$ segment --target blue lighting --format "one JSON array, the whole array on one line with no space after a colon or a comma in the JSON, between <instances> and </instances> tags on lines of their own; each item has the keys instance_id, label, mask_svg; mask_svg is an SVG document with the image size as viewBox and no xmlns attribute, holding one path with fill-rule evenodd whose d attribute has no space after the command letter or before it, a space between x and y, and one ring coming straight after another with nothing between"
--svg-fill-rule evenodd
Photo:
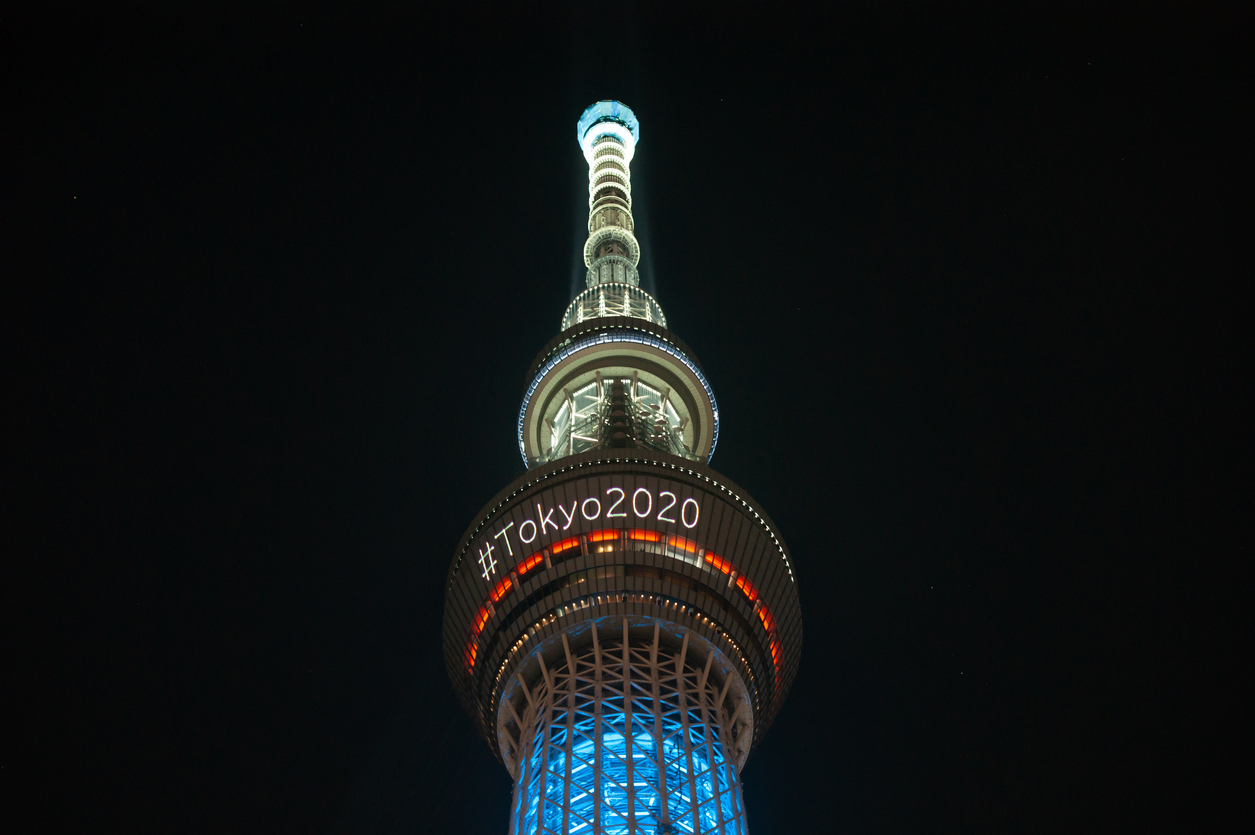
<instances>
[{"instance_id":1,"label":"blue lighting","mask_svg":"<svg viewBox=\"0 0 1255 835\"><path fill-rule=\"evenodd\" d=\"M616 101L600 101L592 105L585 110L577 124L577 142L583 144L586 135L590 128L599 122L615 122L624 126L631 132L633 141L639 142L639 123L634 113L628 106Z\"/></svg>"},{"instance_id":2,"label":"blue lighting","mask_svg":"<svg viewBox=\"0 0 1255 835\"><path fill-rule=\"evenodd\" d=\"M685 730L677 716L669 711L662 717L662 772L665 777L666 797L660 789L659 753L653 733L655 716L640 703L635 703L631 713L632 736L623 733L628 721L622 711L603 708L601 739L593 737L594 716L581 713L571 726L570 771L568 778L566 721L538 729L522 790L515 798L524 805L520 835L603 833L607 835L652 835L669 822L673 834L701 835L712 832L745 835L744 820L734 769L725 762L723 747L716 739L706 740L707 727L699 721L688 723L689 746L684 746ZM569 780L570 800L565 797ZM667 815L660 814L665 801Z\"/></svg>"}]
</instances>

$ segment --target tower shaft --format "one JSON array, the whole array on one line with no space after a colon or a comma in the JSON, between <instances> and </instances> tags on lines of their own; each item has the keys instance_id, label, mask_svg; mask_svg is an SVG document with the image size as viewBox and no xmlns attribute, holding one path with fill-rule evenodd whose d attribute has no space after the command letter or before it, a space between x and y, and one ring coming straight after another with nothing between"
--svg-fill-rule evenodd
<instances>
[{"instance_id":1,"label":"tower shaft","mask_svg":"<svg viewBox=\"0 0 1255 835\"><path fill-rule=\"evenodd\" d=\"M640 248L633 231L630 165L640 130L631 111L616 102L600 102L587 110L577 126L580 143L589 164L589 236L584 248L584 261L588 270L586 281L589 288L602 284L639 285L638 265L640 258Z\"/></svg>"},{"instance_id":2,"label":"tower shaft","mask_svg":"<svg viewBox=\"0 0 1255 835\"><path fill-rule=\"evenodd\" d=\"M656 300L640 288L639 264L641 253L634 231L630 167L639 135L639 126L631 110L616 102L599 102L588 109L577 125L577 136L589 166L589 205L588 236L583 251L587 289L574 299L563 316L563 331L587 320L603 317L639 318L666 327L666 318Z\"/></svg>"},{"instance_id":3,"label":"tower shaft","mask_svg":"<svg viewBox=\"0 0 1255 835\"><path fill-rule=\"evenodd\" d=\"M678 647L666 643L658 626L632 629L627 618L620 625L593 626L585 643L574 649L564 634L562 657L539 678L518 711L511 705L502 732L519 737L510 835L566 835L571 832L622 835L668 831L746 833L738 770L749 745L748 706L729 696L730 681L711 673L714 656L690 653L687 636Z\"/></svg>"}]
</instances>

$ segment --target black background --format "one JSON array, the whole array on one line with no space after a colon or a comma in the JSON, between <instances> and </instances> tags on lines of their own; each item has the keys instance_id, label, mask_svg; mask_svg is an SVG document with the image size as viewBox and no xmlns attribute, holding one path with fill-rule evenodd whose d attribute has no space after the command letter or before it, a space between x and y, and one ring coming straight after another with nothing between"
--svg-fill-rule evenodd
<instances>
[{"instance_id":1,"label":"black background","mask_svg":"<svg viewBox=\"0 0 1255 835\"><path fill-rule=\"evenodd\" d=\"M1250 786L1225 757L1242 751L1249 646L1225 599L1248 596L1222 566L1249 555L1249 531L1234 545L1223 532L1249 505L1250 255L1250 20L1231 7L867 5L848 9L676 4L413 4L391 13L286 3L191 14L64 5L37 19L0 15L7 147L3 166L8 500L5 781L6 818L31 813L42 831L504 833L511 784L458 707L440 661L441 584L455 543L480 506L521 470L513 431L525 370L581 282L587 171L573 134L580 111L599 97L630 103L643 124L633 175L644 281L704 365L723 412L714 466L752 492L780 526L797 562L806 633L800 675L779 719L742 774L754 832L1178 831L1217 823Z\"/></svg>"}]
</instances>

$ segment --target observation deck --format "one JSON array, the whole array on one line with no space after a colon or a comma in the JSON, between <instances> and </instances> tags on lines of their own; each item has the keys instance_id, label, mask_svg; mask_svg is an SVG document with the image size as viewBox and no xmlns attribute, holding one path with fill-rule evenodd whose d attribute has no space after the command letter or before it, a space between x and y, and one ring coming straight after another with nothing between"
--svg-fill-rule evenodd
<instances>
[{"instance_id":1,"label":"observation deck","mask_svg":"<svg viewBox=\"0 0 1255 835\"><path fill-rule=\"evenodd\" d=\"M650 631L657 620L676 643L689 633L694 658L709 659L721 683L734 671L742 684L729 685L750 710L743 717L748 733L742 753L766 731L795 677L801 649L801 613L791 556L771 519L742 488L706 466L647 449L589 451L527 472L486 504L464 535L447 575L444 645L446 665L460 697L503 762L515 762L518 736L515 731L501 700L526 701L519 680L530 687L563 652L559 636L574 625L604 621L608 628ZM570 635L569 645L585 643Z\"/></svg>"}]
</instances>

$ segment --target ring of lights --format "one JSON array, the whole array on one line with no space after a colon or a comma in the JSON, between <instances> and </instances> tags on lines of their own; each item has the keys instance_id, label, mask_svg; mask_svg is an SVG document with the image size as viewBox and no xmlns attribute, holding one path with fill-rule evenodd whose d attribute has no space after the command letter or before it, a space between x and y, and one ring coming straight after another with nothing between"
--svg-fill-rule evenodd
<instances>
[{"instance_id":1,"label":"ring of lights","mask_svg":"<svg viewBox=\"0 0 1255 835\"><path fill-rule=\"evenodd\" d=\"M586 286L591 288L601 284L619 284L626 283L635 287L639 285L639 271L624 257L612 255L608 255L600 257L594 266L587 268L586 275ZM609 310L603 313L599 311L594 315L598 317L614 315ZM636 316L632 312L618 315ZM648 316L638 318L645 318L649 321L654 321ZM564 329L570 325L564 324Z\"/></svg>"},{"instance_id":2,"label":"ring of lights","mask_svg":"<svg viewBox=\"0 0 1255 835\"><path fill-rule=\"evenodd\" d=\"M592 185L603 176L617 176L627 183L630 175L625 165L618 159L608 154L595 160L594 166L590 171L589 180Z\"/></svg>"},{"instance_id":3,"label":"ring of lights","mask_svg":"<svg viewBox=\"0 0 1255 835\"><path fill-rule=\"evenodd\" d=\"M595 250L599 245L608 240L615 240L624 244L628 250L628 259L634 269L639 264L640 256L640 246L633 234L625 228L616 226L604 226L591 233L584 247L584 261L586 267L592 267L595 259Z\"/></svg>"},{"instance_id":4,"label":"ring of lights","mask_svg":"<svg viewBox=\"0 0 1255 835\"><path fill-rule=\"evenodd\" d=\"M543 419L563 385L583 374L624 364L615 359L630 360L627 364L653 373L666 383L685 406L693 426L692 454L708 461L717 444L719 416L717 401L705 376L689 357L673 345L645 330L607 329L573 341L550 356L539 368L525 393L518 417L518 439L520 454L528 465L544 453L542 439Z\"/></svg>"},{"instance_id":5,"label":"ring of lights","mask_svg":"<svg viewBox=\"0 0 1255 835\"><path fill-rule=\"evenodd\" d=\"M590 170L589 180L591 189L596 189L604 183L613 180L621 184L630 194L630 175L617 160L609 162L611 158L607 157L603 161L596 163L596 167Z\"/></svg>"},{"instance_id":6,"label":"ring of lights","mask_svg":"<svg viewBox=\"0 0 1255 835\"><path fill-rule=\"evenodd\" d=\"M631 300L644 302L649 314L643 317L631 312L622 315L644 319L650 322L655 322L665 328L666 324L665 315L655 299L648 293L637 286L629 283L603 282L594 285L579 293L564 312L562 319L562 329L565 330L587 319L614 315L611 311L598 309L595 313L577 319L574 315L577 309L585 305L590 299L602 298L607 290L616 290Z\"/></svg>"},{"instance_id":7,"label":"ring of lights","mask_svg":"<svg viewBox=\"0 0 1255 835\"><path fill-rule=\"evenodd\" d=\"M595 202L593 196L608 188L614 188L624 193L629 205L631 205L631 187L629 182L625 180L615 171L614 174L604 173L594 181L590 181L590 211L592 207L591 203Z\"/></svg>"},{"instance_id":8,"label":"ring of lights","mask_svg":"<svg viewBox=\"0 0 1255 835\"><path fill-rule=\"evenodd\" d=\"M589 200L590 212L595 212L612 205L631 211L631 204L630 194L623 194L624 190L616 185L599 187L596 191L591 191Z\"/></svg>"},{"instance_id":9,"label":"ring of lights","mask_svg":"<svg viewBox=\"0 0 1255 835\"><path fill-rule=\"evenodd\" d=\"M593 160L597 153L597 146L604 142L614 142L621 147L625 161L629 162L633 159L638 130L634 129L630 130L623 125L611 120L604 120L596 123L584 133L580 141L581 147L587 160Z\"/></svg>"},{"instance_id":10,"label":"ring of lights","mask_svg":"<svg viewBox=\"0 0 1255 835\"><path fill-rule=\"evenodd\" d=\"M600 225L594 225L596 220L601 219L602 213L611 210L608 208L598 208L590 213L588 228L589 233L606 226L616 226L627 230L634 233L634 218L629 210L620 206L616 206L612 209L623 216L618 222L607 222L603 221Z\"/></svg>"}]
</instances>

